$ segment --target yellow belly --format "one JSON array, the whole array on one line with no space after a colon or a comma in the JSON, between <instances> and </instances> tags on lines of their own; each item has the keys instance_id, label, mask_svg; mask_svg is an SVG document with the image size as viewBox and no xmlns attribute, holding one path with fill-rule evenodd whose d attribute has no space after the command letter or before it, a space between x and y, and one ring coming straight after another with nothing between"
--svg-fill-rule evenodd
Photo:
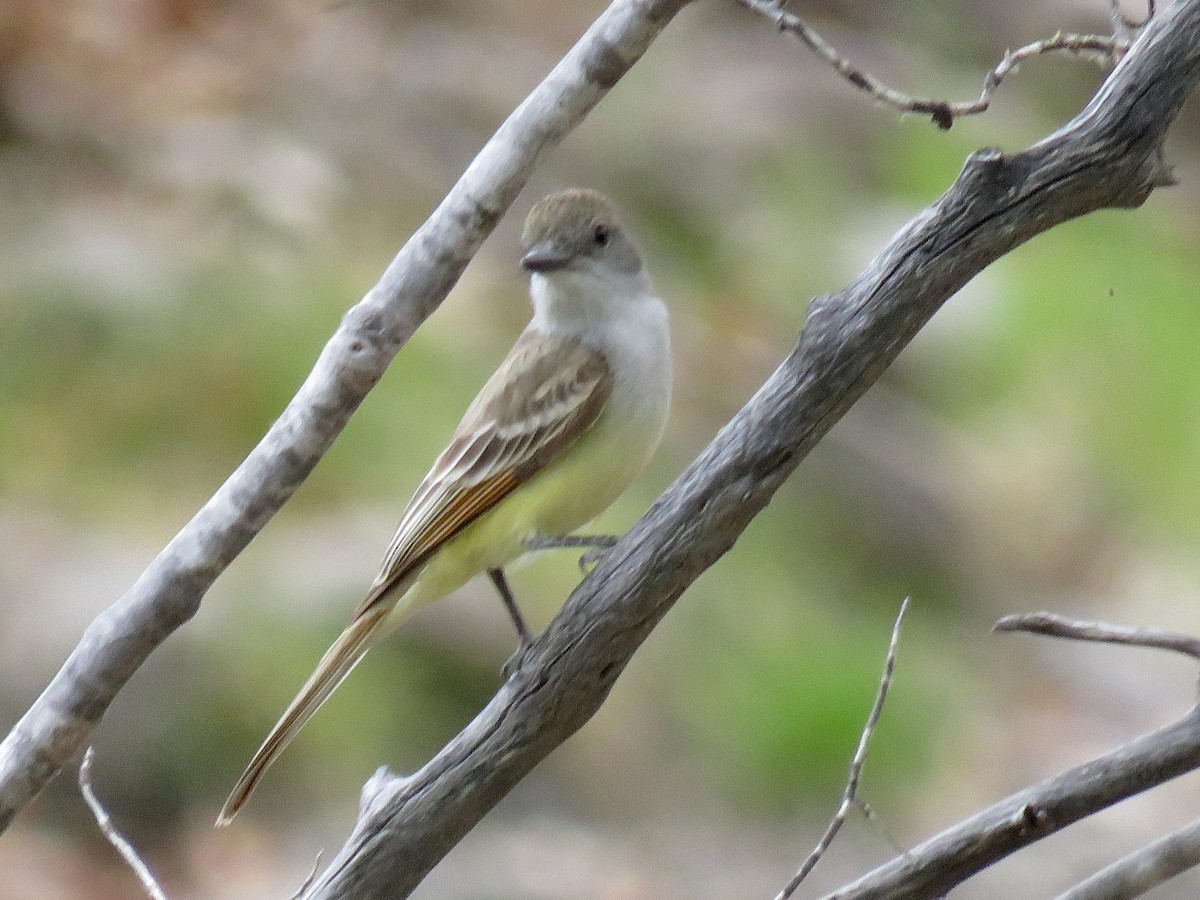
<instances>
[{"instance_id":1,"label":"yellow belly","mask_svg":"<svg viewBox=\"0 0 1200 900\"><path fill-rule=\"evenodd\" d=\"M628 486L644 466L649 447L627 428L597 422L562 456L502 500L495 508L476 519L431 558L414 584L398 604L397 613L445 596L475 575L491 568L501 567L527 552L526 542L535 535L554 536L569 534L601 514Z\"/></svg>"}]
</instances>

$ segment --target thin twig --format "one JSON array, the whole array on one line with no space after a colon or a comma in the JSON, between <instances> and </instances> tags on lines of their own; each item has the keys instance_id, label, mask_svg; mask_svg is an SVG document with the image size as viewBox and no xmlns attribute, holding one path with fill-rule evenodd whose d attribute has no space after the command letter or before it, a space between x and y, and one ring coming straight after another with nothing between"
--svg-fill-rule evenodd
<instances>
[{"instance_id":1,"label":"thin twig","mask_svg":"<svg viewBox=\"0 0 1200 900\"><path fill-rule=\"evenodd\" d=\"M1124 14L1121 7L1120 0L1110 0L1110 21L1113 27L1114 34L1124 38L1131 39L1156 13L1155 0L1147 0L1147 13L1141 22L1135 21Z\"/></svg>"},{"instance_id":2,"label":"thin twig","mask_svg":"<svg viewBox=\"0 0 1200 900\"><path fill-rule=\"evenodd\" d=\"M1197 821L1123 857L1059 896L1056 900L1130 900L1143 894L1176 876L1200 864L1200 821Z\"/></svg>"},{"instance_id":3,"label":"thin twig","mask_svg":"<svg viewBox=\"0 0 1200 900\"><path fill-rule=\"evenodd\" d=\"M154 900L167 900L167 896L158 884L151 871L133 846L119 831L113 823L109 815L93 791L90 772L94 751L93 746L87 746L79 769L78 780L80 790L102 833L137 876L146 894Z\"/></svg>"},{"instance_id":4,"label":"thin twig","mask_svg":"<svg viewBox=\"0 0 1200 900\"><path fill-rule=\"evenodd\" d=\"M1167 650L1184 654L1200 661L1200 639L1186 635L1157 629L1124 626L1101 622L1078 621L1047 612L1038 613L1011 615L1001 618L993 627L994 632L1026 632L1083 641L1129 645Z\"/></svg>"},{"instance_id":5,"label":"thin twig","mask_svg":"<svg viewBox=\"0 0 1200 900\"><path fill-rule=\"evenodd\" d=\"M869 808L856 796L869 743L881 714L893 676L901 625L912 598L905 598L901 605L892 630L884 668L875 700L860 737L858 745L849 767L849 775L839 807L818 843L795 875L774 900L788 900L813 869L827 850L845 822L851 808L860 808L870 817Z\"/></svg>"},{"instance_id":6,"label":"thin twig","mask_svg":"<svg viewBox=\"0 0 1200 900\"><path fill-rule=\"evenodd\" d=\"M1102 64L1115 64L1130 46L1130 40L1124 37L1085 34L1061 33L1006 53L1000 63L987 74L979 97L973 101L950 101L914 97L890 87L874 76L851 63L801 18L785 10L779 0L735 0L742 6L771 20L779 30L792 34L852 85L870 95L876 100L901 112L929 115L939 129L949 129L957 118L980 114L989 108L993 94L1005 78L1024 61L1053 52L1064 52L1097 58Z\"/></svg>"},{"instance_id":7,"label":"thin twig","mask_svg":"<svg viewBox=\"0 0 1200 900\"><path fill-rule=\"evenodd\" d=\"M323 855L323 851L318 851L315 858L313 866L308 875L298 889L288 900L300 900L315 880L320 868Z\"/></svg>"}]
</instances>

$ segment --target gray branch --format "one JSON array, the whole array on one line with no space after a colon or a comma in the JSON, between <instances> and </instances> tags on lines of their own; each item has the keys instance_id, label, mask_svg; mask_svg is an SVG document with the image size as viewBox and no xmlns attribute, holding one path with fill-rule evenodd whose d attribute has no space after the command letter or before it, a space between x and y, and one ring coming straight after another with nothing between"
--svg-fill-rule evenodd
<instances>
[{"instance_id":1,"label":"gray branch","mask_svg":"<svg viewBox=\"0 0 1200 900\"><path fill-rule=\"evenodd\" d=\"M1200 864L1200 822L1193 823L1142 848L1113 863L1058 897L1057 900L1128 900L1140 896L1176 876Z\"/></svg>"},{"instance_id":2,"label":"gray branch","mask_svg":"<svg viewBox=\"0 0 1200 900\"><path fill-rule=\"evenodd\" d=\"M1200 707L1177 722L1135 740L1106 755L1019 792L960 823L824 898L828 900L921 900L941 897L976 873L1016 851L1106 807L1200 767Z\"/></svg>"},{"instance_id":3,"label":"gray branch","mask_svg":"<svg viewBox=\"0 0 1200 900\"><path fill-rule=\"evenodd\" d=\"M931 838L914 849L830 895L823 900L870 900L940 897L972 875L1020 849L1106 807L1200 767L1200 708L1198 704L1183 719L1152 734L1144 735L1106 755L1018 793ZM1058 898L1064 900L1122 900L1135 897L1200 863L1200 823L1195 823L1120 859ZM1103 622L1080 622L1047 612L1002 617L994 631L1028 631L1053 637L1172 650L1196 658L1194 638L1155 629L1134 628Z\"/></svg>"},{"instance_id":4,"label":"gray branch","mask_svg":"<svg viewBox=\"0 0 1200 900\"><path fill-rule=\"evenodd\" d=\"M1189 635L1150 628L1124 626L1101 622L1080 621L1047 612L1003 616L993 627L994 632L1024 632L1068 639L1101 643L1119 644L1167 650L1180 653L1200 662L1200 639Z\"/></svg>"},{"instance_id":5,"label":"gray branch","mask_svg":"<svg viewBox=\"0 0 1200 900\"><path fill-rule=\"evenodd\" d=\"M1122 26L1118 36L1061 33L1005 53L1001 61L987 73L979 96L974 101L950 101L912 96L889 86L870 73L854 65L802 18L785 9L786 0L735 0L741 5L773 22L780 31L790 33L853 87L865 92L878 102L903 113L926 114L940 129L949 130L956 119L981 114L990 108L993 95L1007 77L1015 73L1021 64L1036 57L1061 52L1090 57L1106 64L1117 60L1127 51L1134 26L1116 12L1113 22Z\"/></svg>"},{"instance_id":6,"label":"gray branch","mask_svg":"<svg viewBox=\"0 0 1200 900\"><path fill-rule=\"evenodd\" d=\"M360 818L343 848L304 895L308 898L406 897L432 867L530 770L592 716L639 645L692 581L726 552L813 446L873 382L945 301L987 265L1043 230L1103 207L1138 207L1155 188L1171 181L1159 151L1167 130L1200 77L1200 0L1182 0L1151 21L1086 109L1061 129L1017 155L988 150L971 155L954 186L899 232L851 286L811 302L798 345L752 399L579 586L516 670L480 714L423 768L407 778L380 771L365 787ZM1167 778L1200 764L1200 730L1191 718L1138 744L1109 768L1089 769L1069 784L1057 805L1006 807L992 831L962 831L957 849L969 865L979 853L970 840L1012 847L1022 831L1045 831L1071 819L1094 793L1117 793L1112 780L1141 784L1151 770ZM941 884L954 885L961 869L942 858ZM935 896L931 891L862 893L853 896Z\"/></svg>"},{"instance_id":7,"label":"gray branch","mask_svg":"<svg viewBox=\"0 0 1200 900\"><path fill-rule=\"evenodd\" d=\"M119 691L155 648L196 613L207 589L295 491L329 447L404 343L445 297L488 234L520 192L536 162L578 124L639 57L687 0L616 0L570 52L501 126L436 210L404 246L366 297L347 312L304 384L256 448L154 560L126 594L93 621L55 678L0 745L0 833L85 741Z\"/></svg>"},{"instance_id":8,"label":"gray branch","mask_svg":"<svg viewBox=\"0 0 1200 900\"><path fill-rule=\"evenodd\" d=\"M823 899L828 900L912 900L941 897L963 881L1001 859L1085 817L1200 766L1200 709L1198 705L1177 723L1133 741L1104 756L1024 790L955 825ZM1200 863L1200 823L1195 823L1143 848L1112 864L1061 896L1057 900L1130 900ZM1028 631L1055 637L1179 651L1195 658L1195 640L1174 633L1095 622L1079 622L1049 613L1004 616L994 631Z\"/></svg>"}]
</instances>

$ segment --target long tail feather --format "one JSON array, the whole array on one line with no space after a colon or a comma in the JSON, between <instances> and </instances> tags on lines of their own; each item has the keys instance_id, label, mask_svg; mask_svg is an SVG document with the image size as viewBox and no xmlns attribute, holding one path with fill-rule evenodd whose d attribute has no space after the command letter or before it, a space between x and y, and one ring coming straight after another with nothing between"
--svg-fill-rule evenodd
<instances>
[{"instance_id":1,"label":"long tail feather","mask_svg":"<svg viewBox=\"0 0 1200 900\"><path fill-rule=\"evenodd\" d=\"M350 624L324 655L313 673L263 742L233 789L216 822L218 826L227 825L246 802L266 770L299 732L309 719L349 674L374 642L378 628L391 611L390 605L367 610Z\"/></svg>"}]
</instances>

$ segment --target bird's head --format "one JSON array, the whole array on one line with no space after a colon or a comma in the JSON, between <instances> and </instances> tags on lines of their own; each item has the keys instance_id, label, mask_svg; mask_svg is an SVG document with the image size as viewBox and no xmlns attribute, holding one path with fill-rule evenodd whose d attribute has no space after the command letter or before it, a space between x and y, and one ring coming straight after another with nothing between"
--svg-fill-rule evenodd
<instances>
[{"instance_id":1,"label":"bird's head","mask_svg":"<svg viewBox=\"0 0 1200 900\"><path fill-rule=\"evenodd\" d=\"M530 272L552 278L559 274L637 277L642 269L641 258L616 216L613 204L598 192L582 189L568 189L547 196L533 207L526 220L521 242L522 250L521 266Z\"/></svg>"}]
</instances>

